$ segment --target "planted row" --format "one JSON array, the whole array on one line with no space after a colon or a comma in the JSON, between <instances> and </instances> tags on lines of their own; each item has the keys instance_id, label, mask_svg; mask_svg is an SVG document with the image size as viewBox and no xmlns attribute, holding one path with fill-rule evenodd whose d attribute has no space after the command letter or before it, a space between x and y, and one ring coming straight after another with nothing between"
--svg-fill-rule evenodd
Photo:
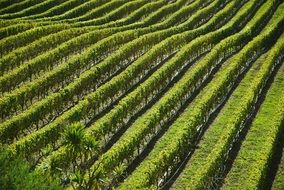
<instances>
[{"instance_id":1,"label":"planted row","mask_svg":"<svg viewBox=\"0 0 284 190\"><path fill-rule=\"evenodd\" d=\"M111 148L110 152L106 153L104 157L97 162L93 168L97 168L97 166L101 167L103 168L99 168L99 173L100 171L107 172L114 166L116 162L120 162L123 158L127 158L124 156L128 155L128 158L128 159L132 159L129 156L130 154L131 155L133 150L140 146L134 142L140 141L136 139L143 138L145 137L147 133L146 132L141 135L140 136L140 132L144 130L144 128L140 128L143 126L143 123L140 123L139 127L136 128L126 133L127 134L125 138L117 143L115 144L113 148ZM153 122L156 122L160 120L154 117L152 123L154 126ZM130 136L132 135L135 136L135 140L130 138L131 139L126 138ZM121 148L120 145L123 146L123 142L125 142L124 146L128 146L126 147ZM171 105L167 107L167 109L171 108L172 111L173 105L172 107ZM165 113L159 112L155 112L158 113L163 114ZM110 158L114 158L115 156L116 160ZM175 99L174 96L171 100ZM181 88L179 89L184 89L185 87ZM149 119L149 117L146 118ZM203 51L205 50L200 50Z\"/></svg>"},{"instance_id":2,"label":"planted row","mask_svg":"<svg viewBox=\"0 0 284 190\"><path fill-rule=\"evenodd\" d=\"M270 89L269 90L264 102L255 118L245 139L242 144L237 157L234 161L231 169L227 175L224 183L221 189L234 189L238 188L247 189L254 189L263 188L267 177L267 172L271 163L272 156L275 152L276 142L280 140L280 135L283 131L284 109L283 110L284 96L284 77L284 67L282 65Z\"/></svg>"},{"instance_id":3,"label":"planted row","mask_svg":"<svg viewBox=\"0 0 284 190\"><path fill-rule=\"evenodd\" d=\"M272 189L279 190L283 189L284 187L284 150L283 148L282 154L281 161L278 167L277 173L274 180L273 184Z\"/></svg>"},{"instance_id":4,"label":"planted row","mask_svg":"<svg viewBox=\"0 0 284 190\"><path fill-rule=\"evenodd\" d=\"M134 11L147 3L151 2L151 1L135 0L136 1L131 1L124 4L123 6L116 8L112 11L105 15L104 16L93 19L87 21L83 21L77 22L78 24L79 25L75 24L74 26L90 25L95 26L93 25L98 25L106 23L120 19L134 12Z\"/></svg>"},{"instance_id":5,"label":"planted row","mask_svg":"<svg viewBox=\"0 0 284 190\"><path fill-rule=\"evenodd\" d=\"M34 5L22 10L20 10L14 13L0 15L0 18L3 19L12 19L25 16L32 15L36 14L41 13L55 6L57 6L64 2L64 0L45 0L47 1L40 2Z\"/></svg>"},{"instance_id":6,"label":"planted row","mask_svg":"<svg viewBox=\"0 0 284 190\"><path fill-rule=\"evenodd\" d=\"M87 32L87 30L81 29L68 29L46 36L35 41L30 43L26 46L18 48L4 56L0 59L0 65L1 69L0 71L0 75L7 74L7 72L15 68L41 53L50 49L54 48L58 45L77 36L86 32Z\"/></svg>"},{"instance_id":7,"label":"planted row","mask_svg":"<svg viewBox=\"0 0 284 190\"><path fill-rule=\"evenodd\" d=\"M48 114L52 114L51 110L58 110L63 109L65 105L64 101L68 103L75 95L77 96L84 91L91 88L85 85L91 85L95 86L101 79L101 75L107 77L112 75L112 73L116 71L118 66L119 66L118 61L122 64L128 64L124 60L125 56L131 59L137 54L136 49L141 47L145 48L149 48L159 41L175 31L174 29L170 29L165 32L160 32L154 33L144 37L143 36L120 49L117 53L109 57L103 62L86 72L82 75L73 83L72 83L64 89L57 93L51 95L51 96L36 104L28 112L21 114L6 122L1 125L1 129L5 131L8 129L10 130L13 125L13 135L8 135L10 138L14 136L17 131L14 127L22 128L26 128L31 125L31 123L37 122L42 119ZM164 57L155 56L168 51L166 48L171 49L172 53L179 47L174 45L184 41L183 40L185 35L180 35L173 38L160 45L159 51L152 49L153 55L149 57L145 55L142 62L141 60L137 65L141 65L136 69L143 69L143 64L148 63L151 59L155 64L160 62L158 61ZM193 38L192 34L196 35L200 35L200 32L205 30L204 28L193 33L187 33L188 38ZM134 74L129 76L131 77L138 78ZM207 27L207 31L213 28ZM125 87L126 90L129 87ZM115 91L110 92L114 93ZM150 68L152 67L150 64Z\"/></svg>"},{"instance_id":8,"label":"planted row","mask_svg":"<svg viewBox=\"0 0 284 190\"><path fill-rule=\"evenodd\" d=\"M69 26L62 24L61 25L43 26L39 26L26 31L18 34L16 35L10 36L1 40L0 43L0 53L1 57L3 56L13 49L21 47L35 40L47 35L58 32L65 29L69 28Z\"/></svg>"},{"instance_id":9,"label":"planted row","mask_svg":"<svg viewBox=\"0 0 284 190\"><path fill-rule=\"evenodd\" d=\"M21 0L13 1L7 0L5 1L1 2L0 7L3 7L0 11L0 14L10 13L14 13L20 11L36 4L39 3L43 2L43 0L29 0L19 1ZM4 6L5 6L7 7L4 8ZM4 4L6 5L3 5Z\"/></svg>"},{"instance_id":10,"label":"planted row","mask_svg":"<svg viewBox=\"0 0 284 190\"><path fill-rule=\"evenodd\" d=\"M201 44L208 42L213 35L215 39L218 39L217 35L211 34L198 38L190 43L185 45L176 56L159 69L147 80L127 96L118 103L118 105L103 117L98 120L95 124L90 127L90 132L98 139L102 139L103 136L107 136L118 130L121 126L125 124L125 119L131 117L134 113L138 111L155 97L159 91L166 87L169 83L177 74L184 67L198 57L203 53L211 49L213 45L206 44L203 48ZM214 53L211 53L202 59L212 63L205 66L211 67L216 59L215 58L217 52L213 48ZM239 4L239 1L234 1L228 5L225 10L230 10ZM199 77L196 77L195 83L199 84L201 79L204 72L199 72L201 73ZM207 69L203 68L205 72L206 71L211 69L205 68ZM209 42L213 44L217 42ZM236 50L231 50L232 53ZM239 43L236 39L236 43ZM239 47L237 45L236 49Z\"/></svg>"},{"instance_id":11,"label":"planted row","mask_svg":"<svg viewBox=\"0 0 284 190\"><path fill-rule=\"evenodd\" d=\"M178 10L178 8L186 2L186 0L177 0L179 1L166 5L164 5L164 4L168 2L164 2L163 6L159 8L155 11L141 20L141 23L134 23L127 27L123 27L118 30L122 30L138 28L144 26L144 27L159 21L160 19L165 17L171 13ZM87 17L96 18L96 16L101 15L101 12L106 11L113 10L108 8L110 7L108 6L114 6L118 3L126 2L119 0L116 1L106 2L107 3L103 5L84 14L79 17L74 18L65 20L58 19L60 23L61 22L71 22L75 24L76 26L80 26L91 25L92 23L87 24L89 23L88 22L84 24L76 23L78 21L85 20L89 20L84 17ZM101 26L96 26L93 28L101 28ZM52 23L48 21L47 21L43 23ZM153 4L150 1L149 4Z\"/></svg>"},{"instance_id":12,"label":"planted row","mask_svg":"<svg viewBox=\"0 0 284 190\"><path fill-rule=\"evenodd\" d=\"M125 17L118 20L100 25L99 25L95 28L117 27L129 24L136 22L142 18L145 17L156 10L166 5L167 2L163 0L159 0L157 1L148 3L138 9ZM171 16L172 18L172 15Z\"/></svg>"},{"instance_id":13,"label":"planted row","mask_svg":"<svg viewBox=\"0 0 284 190\"><path fill-rule=\"evenodd\" d=\"M100 60L100 57L105 56L122 43L126 41L131 40L136 37L136 31L124 32L125 36L118 33L103 40L99 43L91 46L90 45L113 33L110 31L94 31L74 38L58 47L39 56L29 62L29 63L19 67L11 72L1 77L0 78L0 83L3 90L1 91L9 91L14 86L22 82L29 77L29 78L38 73L43 69L49 70L42 76L6 94L0 99L2 103L0 103L2 118L4 119L15 111L21 107L22 109L27 106L28 101L32 102L35 97L39 98L43 95L48 94L49 90L57 84L64 84L64 81L68 79L68 77L76 75L76 70L80 71L85 66L92 63L96 60ZM90 46L82 55L73 56L69 61L66 61L53 70L53 65L57 63L66 56L75 51L81 50L85 46ZM13 76L18 76L16 81Z\"/></svg>"},{"instance_id":14,"label":"planted row","mask_svg":"<svg viewBox=\"0 0 284 190\"><path fill-rule=\"evenodd\" d=\"M29 19L34 21L34 19L39 18L54 17L52 16L64 14L66 12L73 9L74 8L79 6L88 1L87 1L69 0L57 6L55 6L42 13L41 13L34 15L23 17L20 18L23 19Z\"/></svg>"},{"instance_id":15,"label":"planted row","mask_svg":"<svg viewBox=\"0 0 284 190\"><path fill-rule=\"evenodd\" d=\"M14 1L12 0L4 0L0 2L0 7L2 7L2 9L3 9L9 6L14 3L19 2L19 0Z\"/></svg>"},{"instance_id":16,"label":"planted row","mask_svg":"<svg viewBox=\"0 0 284 190\"><path fill-rule=\"evenodd\" d=\"M171 62L164 65L149 78L146 82L142 83L139 87L129 94L122 100L118 104L111 112L107 114L101 119L97 123L89 129L94 130L93 133L98 132L94 135L99 138L97 139L102 139L103 136L105 136L112 131L114 131L121 126L121 122L124 117L129 117L128 113L131 109L131 114L133 114L142 106L139 104L146 104L158 91L166 86L175 76L178 70L182 70L184 61L177 61L175 60ZM162 47L166 47L177 39L175 38L168 40L164 43L149 51L147 55L141 57L149 57L149 55L155 54L157 49ZM63 148L63 150L57 151L61 158L56 154L52 156L61 164L59 160L62 158L64 161L64 154L66 157L66 149ZM239 4L238 0L229 4L224 11L228 14L232 14L231 7ZM148 58L144 58L145 64L150 61ZM188 54L184 53L184 58L185 60ZM223 19L225 14L219 14ZM193 37L195 32L192 32ZM148 96L147 100L144 99ZM113 79L114 81L117 79ZM50 159L53 160L53 158Z\"/></svg>"},{"instance_id":17,"label":"planted row","mask_svg":"<svg viewBox=\"0 0 284 190\"><path fill-rule=\"evenodd\" d=\"M250 116L259 97L259 95L263 89L274 68L279 62L279 56L283 50L283 46L281 45L280 38L277 43L270 51L255 62L252 67L241 82L215 120L210 126L204 135L202 139L187 165L175 183L173 188L188 189L200 189L209 188L216 181L216 177L220 175L219 171L225 163L234 141L237 139L239 131L242 129L244 123Z\"/></svg>"},{"instance_id":18,"label":"planted row","mask_svg":"<svg viewBox=\"0 0 284 190\"><path fill-rule=\"evenodd\" d=\"M89 20L91 19L103 17L103 15L107 15L111 13L114 10L121 7L129 2L128 0L114 0L109 2L108 2L100 6L94 8L82 15L83 16L76 17L72 19L66 20L69 22L76 22Z\"/></svg>"},{"instance_id":19,"label":"planted row","mask_svg":"<svg viewBox=\"0 0 284 190\"><path fill-rule=\"evenodd\" d=\"M230 65L221 70L195 99L186 110L174 123L163 136L155 145L154 148L146 158L136 169L126 181L122 184L121 189L126 189L128 188L133 189L146 188L152 185L160 185L160 179L163 183L169 174L170 175L187 154L202 125L207 121L209 116L223 100L232 86L233 85L245 66L248 60L255 55L255 50L260 51L261 49L258 45L258 43L254 43L247 46L239 53L230 60ZM275 37L275 33L282 25L278 25L273 28L273 32L268 32L260 38L262 40L261 46ZM114 161L112 155L104 159L102 157L100 166L104 165L103 162L113 165L113 163L117 163L118 154L112 154L117 158ZM268 11L271 5L269 2L264 5L266 7L266 11ZM183 88L183 86L176 86L177 89ZM156 128L152 128L153 131L157 130L158 126ZM126 151L125 155L131 155ZM258 12L258 16L262 12ZM120 147L115 151L120 150ZM130 150L128 149L121 149L122 150ZM131 145L135 145L132 142ZM175 91L171 92L174 94ZM252 18L256 19L257 17Z\"/></svg>"},{"instance_id":20,"label":"planted row","mask_svg":"<svg viewBox=\"0 0 284 190\"><path fill-rule=\"evenodd\" d=\"M19 84L23 82L28 79L30 79L35 76L41 71L51 70L58 62L64 58L68 57L72 53L76 53L77 51L81 51L87 46L100 40L101 39L110 35L113 33L111 29L109 30L107 29L101 32L101 34L97 31L80 36L84 32L88 32L85 30L73 29L73 32L78 35L80 35L75 38L73 38L51 50L46 52L31 60L28 63L20 65L18 67L12 65L13 68L16 67L16 68L0 77L0 88L1 92L9 91L14 88ZM94 34L98 34L95 37ZM5 65L4 68L5 70Z\"/></svg>"},{"instance_id":21,"label":"planted row","mask_svg":"<svg viewBox=\"0 0 284 190\"><path fill-rule=\"evenodd\" d=\"M0 40L4 39L3 38L11 36L27 30L32 28L36 26L35 24L24 23L20 23L20 24L10 26L1 28L0 31Z\"/></svg>"},{"instance_id":22,"label":"planted row","mask_svg":"<svg viewBox=\"0 0 284 190\"><path fill-rule=\"evenodd\" d=\"M112 0L89 0L85 2L84 2L80 5L60 15L57 15L50 18L46 18L40 19L44 21L45 20L55 21L58 20L70 19L76 17L78 17L88 12L92 9L96 7L98 7Z\"/></svg>"},{"instance_id":23,"label":"planted row","mask_svg":"<svg viewBox=\"0 0 284 190\"><path fill-rule=\"evenodd\" d=\"M16 84L22 82L22 78L24 77L25 78L29 77L29 76L34 74L35 73L31 70L35 70L32 67L34 66L29 66L25 65L24 68L19 68L15 71L13 73L9 73L9 75L5 75L7 76L1 78L0 81L3 81L1 82L0 82L3 86L2 89L3 91L3 88L8 88L8 90ZM140 36L141 35L154 30L155 28L155 26L154 26L150 28L146 28L139 31ZM189 6L190 9L191 7L191 11L189 10L187 14L187 15L191 13L190 12L196 8L197 8L202 5L199 3L193 6ZM16 79L18 80L12 80L12 78L16 78L14 77L18 75L20 74L23 76L18 78ZM193 26L187 26L186 28L185 26L183 30L187 29ZM178 30L169 29L172 31L177 32ZM30 67L30 69L25 69L28 67ZM26 74L28 72L31 74ZM202 16L199 16L200 20L201 19L200 17ZM24 71L26 72L21 72ZM38 62L37 60L36 62ZM194 22L193 23L194 25Z\"/></svg>"}]
</instances>

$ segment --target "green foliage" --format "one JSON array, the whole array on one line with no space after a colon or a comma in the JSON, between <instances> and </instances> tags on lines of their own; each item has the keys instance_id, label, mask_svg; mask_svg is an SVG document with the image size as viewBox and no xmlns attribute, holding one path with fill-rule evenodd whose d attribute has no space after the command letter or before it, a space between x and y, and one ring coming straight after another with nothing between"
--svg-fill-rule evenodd
<instances>
[{"instance_id":1,"label":"green foliage","mask_svg":"<svg viewBox=\"0 0 284 190\"><path fill-rule=\"evenodd\" d=\"M17 48L21 47L45 35L51 34L65 29L69 27L65 25L52 25L50 26L41 26L33 28L30 30L25 31L20 33L19 34L10 36L1 40L0 45L0 55L2 56L14 49Z\"/></svg>"},{"instance_id":2,"label":"green foliage","mask_svg":"<svg viewBox=\"0 0 284 190\"><path fill-rule=\"evenodd\" d=\"M11 155L11 154L1 146L0 151L0 185L1 189L18 190L24 190L24 189L28 190L32 189L43 190L58 190L63 189L57 182L47 178L35 172L30 171L30 167L28 163L25 159L18 155L18 156Z\"/></svg>"},{"instance_id":3,"label":"green foliage","mask_svg":"<svg viewBox=\"0 0 284 190\"><path fill-rule=\"evenodd\" d=\"M276 76L272 85L268 91L264 101L252 123L244 141L243 141L240 149L231 169L227 175L222 189L264 189L268 176L269 167L272 163L272 155L277 154L276 149L277 143L280 139L284 131L283 125L284 117L284 65L282 65ZM278 58L284 50L284 42L282 37L277 45L265 63L269 63L272 61L276 63L279 61ZM263 76L268 74L272 67L267 67L261 71ZM284 4L283 3L282 10L283 13ZM255 79L260 81L259 77Z\"/></svg>"},{"instance_id":4,"label":"green foliage","mask_svg":"<svg viewBox=\"0 0 284 190\"><path fill-rule=\"evenodd\" d=\"M1 0L0 5L0 139L0 143L6 143L8 147L0 153L0 171L0 189L60 189L60 185L50 179L61 179L61 183L74 189L108 189L119 186L122 181L121 189L157 189L167 181L194 146L195 140L204 124L215 110L222 103L241 74L263 50L273 44L283 30L283 5L275 12L281 0L103 0ZM189 173L187 167L176 187L180 189L206 189L219 171L243 121L249 116L257 98L283 51L283 45L278 44L273 48L264 63L255 70L256 77L244 78L238 97L232 97L234 109L229 108L224 115L225 119L219 119L218 129L211 134L205 133L206 147L201 148L196 160L191 157L194 166ZM233 169L232 181L243 180L242 189L249 187L254 190L262 185L278 133L280 120L283 116L283 109L271 110L273 106L267 106L266 112L275 113L267 130L254 129L242 150L241 155L251 161L251 155L259 159L249 173L240 175ZM262 154L245 148L252 146L259 135L264 141L256 145L254 150L261 150ZM254 126L264 127L261 123L268 122L266 117L260 116ZM250 167L239 158L238 168ZM222 61L233 55L234 56L221 67ZM179 112L189 102L189 106L180 115ZM238 185L230 182L229 186L237 189ZM28 163L21 158L22 153ZM270 18L269 24L262 30ZM155 142L154 149L151 142ZM272 140L266 137L273 136Z\"/></svg>"},{"instance_id":5,"label":"green foliage","mask_svg":"<svg viewBox=\"0 0 284 190\"><path fill-rule=\"evenodd\" d=\"M191 189L197 189L210 188L210 185L214 184L219 175L223 171L218 172L225 163L227 155L234 141L237 137L238 133L243 127L243 123L250 115L259 96L258 95L263 89L268 78L276 65L279 64L278 58L283 50L284 48L283 40L284 34L272 48L255 62L229 99L226 104L217 117L204 134L202 139L187 165L175 183L173 188L182 189L186 188ZM230 58L224 67L228 67L231 62Z\"/></svg>"},{"instance_id":6,"label":"green foliage","mask_svg":"<svg viewBox=\"0 0 284 190\"><path fill-rule=\"evenodd\" d=\"M279 28L282 26L283 18L277 14L272 20L273 27L267 26L261 34L254 40L242 49L240 53L236 55L230 60L232 64L221 71L212 80L195 99L186 110L171 126L163 137L159 141L146 159L139 165L126 182L122 184L121 189L138 189L144 187L148 187L153 184L158 183L159 180L163 180L163 178L169 169L174 168L182 159L184 154L189 150L190 146L183 146L192 144L195 138L198 133L199 129L207 119L211 111L222 102L222 97L226 96L230 87L239 75L241 68L245 67L246 62L257 52L261 52L260 44L267 44L267 42L277 36ZM247 25L249 25L237 35L249 36L250 34L245 31L260 25L258 24L266 17L268 13L272 14L271 7L272 2L266 2L260 9L253 18ZM170 90L176 90L167 93L168 102L174 106L178 104L175 99L179 100L180 91L188 91L189 85L193 80L189 80L193 75L184 75L184 83L178 83ZM129 131L127 141L132 138L134 143L139 143L137 137L139 132L142 138L147 133L142 133L142 123L136 129L131 128L133 137ZM223 59L226 50L218 51L218 48L224 48L224 45L232 45L232 39L227 38L215 47L216 52L223 52L223 55L219 55L218 60ZM121 144L114 145L114 151L116 156L121 153L119 150L131 149L129 145L121 140ZM209 61L205 58L187 73L192 73L196 68L201 69L204 63L207 67L206 61ZM244 10L249 11L249 7L252 8L257 1L250 1L250 6L245 6ZM144 124L149 121L149 117L145 117L143 126L148 126ZM104 155L106 157L111 157L113 153L109 151L109 153ZM161 112L157 111L150 114L153 116ZM231 37L239 44L238 39L233 36ZM214 47L212 53L207 55L208 57L215 53ZM195 78L199 79L203 77L198 76ZM239 38L243 41L243 36ZM152 126L148 123L149 128ZM230 52L232 50L226 49ZM160 105L168 105L169 104L163 104ZM250 36L250 39L254 36ZM245 43L245 41L240 42Z\"/></svg>"},{"instance_id":7,"label":"green foliage","mask_svg":"<svg viewBox=\"0 0 284 190\"><path fill-rule=\"evenodd\" d=\"M76 154L80 153L84 153L84 150L89 151L96 150L98 147L98 145L96 141L91 137L86 135L84 131L84 126L80 123L74 123L66 129L63 135L64 143L67 147L71 153L72 155L76 156Z\"/></svg>"},{"instance_id":8,"label":"green foliage","mask_svg":"<svg viewBox=\"0 0 284 190\"><path fill-rule=\"evenodd\" d=\"M64 132L63 137L64 145L66 145L66 149L68 152L70 161L73 169L69 176L72 185L74 189L79 188L81 188L86 189L89 183L84 177L84 175L93 175L87 170L85 171L84 165L91 157L91 155L97 154L98 148L98 142L93 138L92 137L85 134L84 129L85 127L80 123L73 123L72 125L67 128ZM97 179L101 179L103 177L101 176L96 176ZM63 168L63 174L64 172L65 174L64 170L67 168ZM56 162L51 164L56 165ZM64 162L70 162L66 160L65 160ZM95 184L99 185L98 182Z\"/></svg>"},{"instance_id":9,"label":"green foliage","mask_svg":"<svg viewBox=\"0 0 284 190\"><path fill-rule=\"evenodd\" d=\"M281 162L278 168L278 169L273 185L272 189L275 190L280 190L284 189L284 148L282 152Z\"/></svg>"},{"instance_id":10,"label":"green foliage","mask_svg":"<svg viewBox=\"0 0 284 190\"><path fill-rule=\"evenodd\" d=\"M159 32L150 34L131 42L123 47L116 54L109 57L96 67L92 68L73 83L68 86L64 91L65 95L67 88L69 97L64 96L60 93L55 93L50 97L47 98L43 101L39 102L31 109L10 121L3 123L2 130L14 131L31 125L29 123L37 123L40 118L37 116L45 116L46 114L50 114L50 110L54 109L58 110L63 108L59 105L65 106L64 102L68 101L76 94L87 88L87 85L96 83L102 79L99 77L116 69L117 62L125 59L125 56L137 56L137 52L133 51L142 45L146 48L149 48L177 30L173 29L170 29L165 32ZM46 129L40 132L41 136L47 136L42 133L51 133L59 131L57 126L62 122L65 122L71 119L76 113L80 112L82 116L95 110L90 109L100 107L105 104L106 96L111 97L115 97L114 93L120 92L117 90L130 80L135 80L137 74L144 73L144 71L150 69L159 59L159 55L165 53L169 54L177 49L176 45L179 43L185 44L187 42L183 39L188 37L188 40L192 40L193 38L211 30L216 21L224 17L224 14L220 14L214 19L204 28L197 29L193 31L189 31L182 34L175 35L171 39L164 41L153 48L151 56L145 55L135 64L128 68L126 72L116 77L117 80L114 80L98 90L90 94L76 106L61 116ZM52 140L57 138L58 134L54 133ZM32 142L31 139L25 139L29 142ZM76 68L68 65L68 68ZM128 86L124 86L124 90L128 88ZM37 140L44 140L41 137ZM198 22L198 20L194 20L192 22ZM62 76L61 71L58 76ZM17 125L17 129L13 128ZM53 131L55 127L57 130ZM76 62L74 63L81 63L82 62ZM34 120L30 118L36 118ZM125 35L129 37L130 35ZM41 84L40 84L42 86L46 86ZM76 118L77 120L81 118Z\"/></svg>"}]
</instances>

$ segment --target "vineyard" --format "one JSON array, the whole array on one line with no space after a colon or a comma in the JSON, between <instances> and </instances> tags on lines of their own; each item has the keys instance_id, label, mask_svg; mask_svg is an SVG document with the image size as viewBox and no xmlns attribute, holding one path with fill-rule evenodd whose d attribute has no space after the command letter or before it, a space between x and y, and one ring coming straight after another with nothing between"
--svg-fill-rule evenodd
<instances>
[{"instance_id":1,"label":"vineyard","mask_svg":"<svg viewBox=\"0 0 284 190\"><path fill-rule=\"evenodd\" d=\"M247 190L264 189L284 190L284 23L284 0L0 0L0 164L0 189L116 189L120 190L151 189ZM18 162L25 163L21 168Z\"/></svg>"}]
</instances>

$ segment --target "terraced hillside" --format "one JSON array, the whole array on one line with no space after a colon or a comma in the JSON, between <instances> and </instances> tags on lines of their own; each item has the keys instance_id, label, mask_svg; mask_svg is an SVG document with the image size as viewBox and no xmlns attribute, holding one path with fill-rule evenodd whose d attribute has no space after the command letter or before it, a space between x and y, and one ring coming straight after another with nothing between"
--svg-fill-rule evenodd
<instances>
[{"instance_id":1,"label":"terraced hillside","mask_svg":"<svg viewBox=\"0 0 284 190\"><path fill-rule=\"evenodd\" d=\"M43 189L71 188L76 189L118 189L122 190L143 189L222 189L227 190L284 189L284 149L284 1L280 0L21 0L0 0L0 149L6 156L3 165L17 157L23 159L34 181L31 186L24 186L24 178L3 183L10 175L1 173L0 186L13 189L36 189L37 176L42 176L58 185L46 187L42 185ZM16 176L20 168L15 164L12 176ZM16 186L7 186L10 182Z\"/></svg>"}]
</instances>

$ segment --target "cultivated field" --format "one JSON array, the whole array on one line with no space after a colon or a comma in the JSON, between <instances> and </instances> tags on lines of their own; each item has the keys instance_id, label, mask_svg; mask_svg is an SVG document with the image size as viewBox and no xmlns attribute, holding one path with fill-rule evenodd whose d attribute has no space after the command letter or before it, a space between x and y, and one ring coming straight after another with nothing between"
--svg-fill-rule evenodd
<instances>
[{"instance_id":1,"label":"cultivated field","mask_svg":"<svg viewBox=\"0 0 284 190\"><path fill-rule=\"evenodd\" d=\"M284 36L284 0L0 0L0 150L5 153L0 166L0 189L37 189L37 176L43 177L48 183L47 187L41 182L41 189L116 189L123 190L146 189L201 189L244 190L267 189L284 190L284 184ZM26 167L8 163L19 157ZM27 168L28 174L20 176L22 168ZM9 175L2 168L7 168Z\"/></svg>"}]
</instances>

